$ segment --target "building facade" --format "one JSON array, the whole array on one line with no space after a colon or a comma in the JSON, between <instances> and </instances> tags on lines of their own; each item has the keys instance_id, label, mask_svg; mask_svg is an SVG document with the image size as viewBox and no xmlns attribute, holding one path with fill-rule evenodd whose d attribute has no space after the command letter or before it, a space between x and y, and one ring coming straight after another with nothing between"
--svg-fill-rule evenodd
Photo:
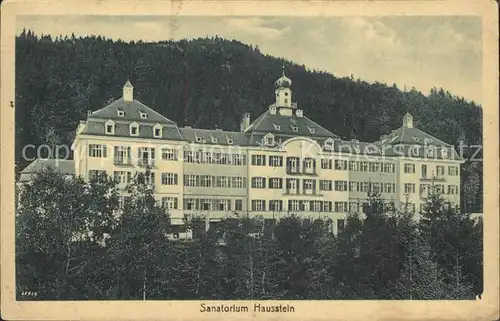
<instances>
[{"instance_id":1,"label":"building facade","mask_svg":"<svg viewBox=\"0 0 500 321\"><path fill-rule=\"evenodd\" d=\"M381 197L390 208L408 207L417 216L433 183L451 203L459 204L460 186L460 165L462 161L452 146L414 127L412 116L407 113L403 119L402 126L381 137L379 141L370 143L353 140L346 141L307 117L292 99L291 80L283 74L275 83L275 102L261 115L252 122L248 113L242 116L240 132L179 127L176 123L134 99L133 86L128 80L123 89L123 97L92 113L78 126L73 146L75 174L88 179L112 176L123 188L137 172L143 172L150 166L157 200L167 206L174 225L181 225L184 214L205 216L207 224L238 214L260 215L270 222L292 213L315 218L332 218L334 232L343 228L345 216L350 212L362 212L367 203L369 191L379 191Z\"/></svg>"}]
</instances>

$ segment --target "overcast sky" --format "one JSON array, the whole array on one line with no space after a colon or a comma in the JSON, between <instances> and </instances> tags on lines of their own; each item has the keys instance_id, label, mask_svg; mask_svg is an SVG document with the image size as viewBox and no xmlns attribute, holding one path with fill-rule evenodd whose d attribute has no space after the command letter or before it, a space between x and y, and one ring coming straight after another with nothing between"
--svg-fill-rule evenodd
<instances>
[{"instance_id":1,"label":"overcast sky","mask_svg":"<svg viewBox=\"0 0 500 321\"><path fill-rule=\"evenodd\" d=\"M247 44L257 45L263 53L286 58L311 69L323 70L338 76L353 76L370 82L377 81L391 85L395 82L401 90L405 84L408 89L413 86L425 93L432 87L441 87L467 99L481 103L482 56L481 18L470 16L460 16L338 17L251 17L125 16L18 16L17 27L19 33L23 28L32 29L36 34L69 35L83 36L93 34L113 39L153 41L173 39L194 38L217 35L227 39L235 39Z\"/></svg>"}]
</instances>

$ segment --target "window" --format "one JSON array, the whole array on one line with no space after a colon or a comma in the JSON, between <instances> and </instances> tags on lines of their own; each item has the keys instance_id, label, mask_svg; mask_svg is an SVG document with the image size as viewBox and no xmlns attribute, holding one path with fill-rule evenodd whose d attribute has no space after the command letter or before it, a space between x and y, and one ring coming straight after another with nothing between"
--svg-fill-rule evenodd
<instances>
[{"instance_id":1,"label":"window","mask_svg":"<svg viewBox=\"0 0 500 321\"><path fill-rule=\"evenodd\" d=\"M300 172L299 171L299 161L300 161L298 157L287 157L287 172L296 173Z\"/></svg>"},{"instance_id":2,"label":"window","mask_svg":"<svg viewBox=\"0 0 500 321\"><path fill-rule=\"evenodd\" d=\"M213 180L213 176L207 175L201 175L200 178L200 186L203 187L212 187Z\"/></svg>"},{"instance_id":3,"label":"window","mask_svg":"<svg viewBox=\"0 0 500 321\"><path fill-rule=\"evenodd\" d=\"M163 147L161 151L162 155L162 160L174 161L178 160L178 156L177 151L176 149L164 148Z\"/></svg>"},{"instance_id":4,"label":"window","mask_svg":"<svg viewBox=\"0 0 500 321\"><path fill-rule=\"evenodd\" d=\"M89 145L89 157L95 157L102 158L100 157L106 158L107 156L107 149L106 145L90 144Z\"/></svg>"},{"instance_id":5,"label":"window","mask_svg":"<svg viewBox=\"0 0 500 321\"><path fill-rule=\"evenodd\" d=\"M382 188L382 192L385 193L395 193L395 183L383 183Z\"/></svg>"},{"instance_id":6,"label":"window","mask_svg":"<svg viewBox=\"0 0 500 321\"><path fill-rule=\"evenodd\" d=\"M147 176L145 172L142 173L144 179L144 183L150 185L155 185L155 174L154 172L150 172L148 176Z\"/></svg>"},{"instance_id":7,"label":"window","mask_svg":"<svg viewBox=\"0 0 500 321\"><path fill-rule=\"evenodd\" d=\"M348 211L348 207L347 202L337 201L335 203L335 212L346 212Z\"/></svg>"},{"instance_id":8,"label":"window","mask_svg":"<svg viewBox=\"0 0 500 321\"><path fill-rule=\"evenodd\" d=\"M328 139L325 141L324 148L326 150L333 150L334 144L333 140Z\"/></svg>"},{"instance_id":9,"label":"window","mask_svg":"<svg viewBox=\"0 0 500 321\"><path fill-rule=\"evenodd\" d=\"M198 137L195 133L196 139L195 137L196 142L200 142L198 143L202 142L202 139L199 135Z\"/></svg>"},{"instance_id":10,"label":"window","mask_svg":"<svg viewBox=\"0 0 500 321\"><path fill-rule=\"evenodd\" d=\"M114 164L117 165L122 165L131 164L131 147L127 146L115 146L114 149Z\"/></svg>"},{"instance_id":11,"label":"window","mask_svg":"<svg viewBox=\"0 0 500 321\"><path fill-rule=\"evenodd\" d=\"M312 179L304 179L303 182L303 186L304 190L314 190L315 186L315 181Z\"/></svg>"},{"instance_id":12,"label":"window","mask_svg":"<svg viewBox=\"0 0 500 321\"><path fill-rule=\"evenodd\" d=\"M330 201L323 201L323 212L332 212L333 207L332 206L332 202Z\"/></svg>"},{"instance_id":13,"label":"window","mask_svg":"<svg viewBox=\"0 0 500 321\"><path fill-rule=\"evenodd\" d=\"M357 182L353 181L350 181L349 184L349 191L352 192L357 192Z\"/></svg>"},{"instance_id":14,"label":"window","mask_svg":"<svg viewBox=\"0 0 500 321\"><path fill-rule=\"evenodd\" d=\"M369 162L369 171L372 172L380 172L380 163L376 162Z\"/></svg>"},{"instance_id":15,"label":"window","mask_svg":"<svg viewBox=\"0 0 500 321\"><path fill-rule=\"evenodd\" d=\"M429 188L430 187L429 184L421 184L420 187L420 196L426 197L428 196Z\"/></svg>"},{"instance_id":16,"label":"window","mask_svg":"<svg viewBox=\"0 0 500 321\"><path fill-rule=\"evenodd\" d=\"M294 132L298 132L298 127L293 125L291 125L291 127Z\"/></svg>"},{"instance_id":17,"label":"window","mask_svg":"<svg viewBox=\"0 0 500 321\"><path fill-rule=\"evenodd\" d=\"M244 188L245 186L245 181L243 177L231 177L231 187L234 188Z\"/></svg>"},{"instance_id":18,"label":"window","mask_svg":"<svg viewBox=\"0 0 500 321\"><path fill-rule=\"evenodd\" d=\"M443 194L445 193L445 189L444 185L440 184L436 184L435 187L436 193L439 194Z\"/></svg>"},{"instance_id":19,"label":"window","mask_svg":"<svg viewBox=\"0 0 500 321\"><path fill-rule=\"evenodd\" d=\"M448 149L446 148L442 148L441 151L442 158L448 158Z\"/></svg>"},{"instance_id":20,"label":"window","mask_svg":"<svg viewBox=\"0 0 500 321\"><path fill-rule=\"evenodd\" d=\"M109 124L107 125L106 126L106 133L109 134L114 134L114 126L110 124Z\"/></svg>"},{"instance_id":21,"label":"window","mask_svg":"<svg viewBox=\"0 0 500 321\"><path fill-rule=\"evenodd\" d=\"M427 157L435 157L435 148L431 146L427 148Z\"/></svg>"},{"instance_id":22,"label":"window","mask_svg":"<svg viewBox=\"0 0 500 321\"><path fill-rule=\"evenodd\" d=\"M338 170L347 170L347 161L345 160L335 160L335 169Z\"/></svg>"},{"instance_id":23,"label":"window","mask_svg":"<svg viewBox=\"0 0 500 321\"><path fill-rule=\"evenodd\" d=\"M228 183L229 181L228 177L224 176L217 176L216 179L216 187L221 187L225 188L228 187Z\"/></svg>"},{"instance_id":24,"label":"window","mask_svg":"<svg viewBox=\"0 0 500 321\"><path fill-rule=\"evenodd\" d=\"M309 130L311 134L314 134L315 133L315 129L313 128L308 127Z\"/></svg>"},{"instance_id":25,"label":"window","mask_svg":"<svg viewBox=\"0 0 500 321\"><path fill-rule=\"evenodd\" d=\"M321 159L321 168L324 169L332 169L332 159Z\"/></svg>"},{"instance_id":26,"label":"window","mask_svg":"<svg viewBox=\"0 0 500 321\"><path fill-rule=\"evenodd\" d=\"M130 135L133 136L139 136L139 126L136 124L131 124L130 127Z\"/></svg>"},{"instance_id":27,"label":"window","mask_svg":"<svg viewBox=\"0 0 500 321\"><path fill-rule=\"evenodd\" d=\"M145 147L142 147L138 148L138 160L139 166L154 166L155 164L155 148Z\"/></svg>"},{"instance_id":28,"label":"window","mask_svg":"<svg viewBox=\"0 0 500 321\"><path fill-rule=\"evenodd\" d=\"M264 177L252 177L252 182L251 180L252 188L265 188L266 182L265 184L266 180Z\"/></svg>"},{"instance_id":29,"label":"window","mask_svg":"<svg viewBox=\"0 0 500 321\"><path fill-rule=\"evenodd\" d=\"M154 137L157 138L161 138L162 136L162 130L161 126L158 125L154 127Z\"/></svg>"},{"instance_id":30,"label":"window","mask_svg":"<svg viewBox=\"0 0 500 321\"><path fill-rule=\"evenodd\" d=\"M253 200L251 201L252 205L252 211L265 211L265 200Z\"/></svg>"},{"instance_id":31,"label":"window","mask_svg":"<svg viewBox=\"0 0 500 321\"><path fill-rule=\"evenodd\" d=\"M89 180L94 181L101 182L105 182L107 179L107 172L103 170L89 170L88 177L89 175Z\"/></svg>"},{"instance_id":32,"label":"window","mask_svg":"<svg viewBox=\"0 0 500 321\"><path fill-rule=\"evenodd\" d=\"M120 117L124 117L124 113L125 114L123 110L117 109L117 115Z\"/></svg>"},{"instance_id":33,"label":"window","mask_svg":"<svg viewBox=\"0 0 500 321\"><path fill-rule=\"evenodd\" d=\"M357 182L357 191L360 192L365 192L365 193L369 191L369 182Z\"/></svg>"},{"instance_id":34,"label":"window","mask_svg":"<svg viewBox=\"0 0 500 321\"><path fill-rule=\"evenodd\" d=\"M283 201L281 200L270 200L269 203L269 210L272 211L282 211L283 209Z\"/></svg>"},{"instance_id":35,"label":"window","mask_svg":"<svg viewBox=\"0 0 500 321\"><path fill-rule=\"evenodd\" d=\"M201 209L207 211L211 210L212 208L212 201L209 199L202 199L201 202Z\"/></svg>"},{"instance_id":36,"label":"window","mask_svg":"<svg viewBox=\"0 0 500 321\"><path fill-rule=\"evenodd\" d=\"M237 166L246 165L245 158L246 160L245 155L233 155L233 165L239 165Z\"/></svg>"},{"instance_id":37,"label":"window","mask_svg":"<svg viewBox=\"0 0 500 321\"><path fill-rule=\"evenodd\" d=\"M298 192L298 179L292 179L288 178L286 179L286 183L287 193L293 192L292 193Z\"/></svg>"},{"instance_id":38,"label":"window","mask_svg":"<svg viewBox=\"0 0 500 321\"><path fill-rule=\"evenodd\" d=\"M458 186L456 185L449 185L448 188L448 194L451 195L457 195L458 193Z\"/></svg>"},{"instance_id":39,"label":"window","mask_svg":"<svg viewBox=\"0 0 500 321\"><path fill-rule=\"evenodd\" d=\"M411 174L415 173L415 166L416 165L412 164L405 163L404 166L404 173L411 173Z\"/></svg>"},{"instance_id":40,"label":"window","mask_svg":"<svg viewBox=\"0 0 500 321\"><path fill-rule=\"evenodd\" d=\"M419 142L419 138L415 136L412 136L412 138L415 142Z\"/></svg>"},{"instance_id":41,"label":"window","mask_svg":"<svg viewBox=\"0 0 500 321\"><path fill-rule=\"evenodd\" d=\"M406 194L410 194L415 193L415 184L413 183L405 183L404 186L404 193Z\"/></svg>"},{"instance_id":42,"label":"window","mask_svg":"<svg viewBox=\"0 0 500 321\"><path fill-rule=\"evenodd\" d=\"M347 191L347 185L348 187L347 181L343 181L337 180L335 182L335 191Z\"/></svg>"},{"instance_id":43,"label":"window","mask_svg":"<svg viewBox=\"0 0 500 321\"><path fill-rule=\"evenodd\" d=\"M330 180L320 180L320 190L323 191L332 191L332 181Z\"/></svg>"},{"instance_id":44,"label":"window","mask_svg":"<svg viewBox=\"0 0 500 321\"><path fill-rule=\"evenodd\" d=\"M458 167L456 166L449 166L448 169L448 175L453 176L458 176Z\"/></svg>"},{"instance_id":45,"label":"window","mask_svg":"<svg viewBox=\"0 0 500 321\"><path fill-rule=\"evenodd\" d=\"M243 209L243 204L241 199L236 199L235 202L235 210L238 211L242 211Z\"/></svg>"},{"instance_id":46,"label":"window","mask_svg":"<svg viewBox=\"0 0 500 321\"><path fill-rule=\"evenodd\" d=\"M283 165L283 157L281 156L269 156L269 166L274 167L282 167Z\"/></svg>"},{"instance_id":47,"label":"window","mask_svg":"<svg viewBox=\"0 0 500 321\"><path fill-rule=\"evenodd\" d=\"M394 173L395 171L395 164L389 163L383 163L382 168L382 172L387 173Z\"/></svg>"},{"instance_id":48,"label":"window","mask_svg":"<svg viewBox=\"0 0 500 321\"><path fill-rule=\"evenodd\" d=\"M162 173L161 181L163 185L177 185L178 183L178 174L176 173Z\"/></svg>"},{"instance_id":49,"label":"window","mask_svg":"<svg viewBox=\"0 0 500 321\"><path fill-rule=\"evenodd\" d=\"M283 185L283 179L282 178L272 177L270 178L269 179L269 188L272 189L282 189Z\"/></svg>"},{"instance_id":50,"label":"window","mask_svg":"<svg viewBox=\"0 0 500 321\"><path fill-rule=\"evenodd\" d=\"M114 180L119 184L125 184L131 182L131 172L123 171L114 171Z\"/></svg>"},{"instance_id":51,"label":"window","mask_svg":"<svg viewBox=\"0 0 500 321\"><path fill-rule=\"evenodd\" d=\"M315 170L316 164L315 160L316 159L307 157L308 158L304 158L303 164L304 170Z\"/></svg>"},{"instance_id":52,"label":"window","mask_svg":"<svg viewBox=\"0 0 500 321\"><path fill-rule=\"evenodd\" d=\"M140 118L143 119L147 119L148 115L144 112L139 112L140 114Z\"/></svg>"},{"instance_id":53,"label":"window","mask_svg":"<svg viewBox=\"0 0 500 321\"><path fill-rule=\"evenodd\" d=\"M270 146L274 145L274 136L269 134L264 137L264 141L265 145Z\"/></svg>"},{"instance_id":54,"label":"window","mask_svg":"<svg viewBox=\"0 0 500 321\"><path fill-rule=\"evenodd\" d=\"M178 199L175 197L162 197L161 202L162 202L162 206L167 209L178 209Z\"/></svg>"},{"instance_id":55,"label":"window","mask_svg":"<svg viewBox=\"0 0 500 321\"><path fill-rule=\"evenodd\" d=\"M288 210L291 211L298 211L299 209L299 201L297 200L289 200L288 203Z\"/></svg>"},{"instance_id":56,"label":"window","mask_svg":"<svg viewBox=\"0 0 500 321\"><path fill-rule=\"evenodd\" d=\"M215 137L211 136L212 143L216 143L214 144L218 143L218 139Z\"/></svg>"},{"instance_id":57,"label":"window","mask_svg":"<svg viewBox=\"0 0 500 321\"><path fill-rule=\"evenodd\" d=\"M436 167L436 172L438 177L444 176L445 171L444 170L444 166L438 165Z\"/></svg>"},{"instance_id":58,"label":"window","mask_svg":"<svg viewBox=\"0 0 500 321\"><path fill-rule=\"evenodd\" d=\"M196 187L198 185L197 182L197 175L192 175L193 174L189 175L185 175L184 178L184 185L190 187Z\"/></svg>"},{"instance_id":59,"label":"window","mask_svg":"<svg viewBox=\"0 0 500 321\"><path fill-rule=\"evenodd\" d=\"M230 146L231 145L234 143L234 140L230 138L225 137L227 138L227 142Z\"/></svg>"},{"instance_id":60,"label":"window","mask_svg":"<svg viewBox=\"0 0 500 321\"><path fill-rule=\"evenodd\" d=\"M280 125L278 125L273 122L274 129L276 130L280 130Z\"/></svg>"},{"instance_id":61,"label":"window","mask_svg":"<svg viewBox=\"0 0 500 321\"><path fill-rule=\"evenodd\" d=\"M349 202L349 212L354 213L358 213L360 209L359 203L357 202Z\"/></svg>"},{"instance_id":62,"label":"window","mask_svg":"<svg viewBox=\"0 0 500 321\"><path fill-rule=\"evenodd\" d=\"M421 168L422 174L421 172L421 177L423 178L427 178L427 165L422 165Z\"/></svg>"},{"instance_id":63,"label":"window","mask_svg":"<svg viewBox=\"0 0 500 321\"><path fill-rule=\"evenodd\" d=\"M264 155L252 155L252 165L257 166L265 166L266 164L266 156Z\"/></svg>"},{"instance_id":64,"label":"window","mask_svg":"<svg viewBox=\"0 0 500 321\"><path fill-rule=\"evenodd\" d=\"M337 219L337 231L339 232L344 231L345 227L345 220L343 219Z\"/></svg>"}]
</instances>

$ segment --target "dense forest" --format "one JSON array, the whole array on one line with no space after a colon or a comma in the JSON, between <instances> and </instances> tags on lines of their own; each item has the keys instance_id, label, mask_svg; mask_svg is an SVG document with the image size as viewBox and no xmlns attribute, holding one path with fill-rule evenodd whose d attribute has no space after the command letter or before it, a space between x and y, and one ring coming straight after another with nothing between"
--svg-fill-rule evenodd
<instances>
[{"instance_id":1,"label":"dense forest","mask_svg":"<svg viewBox=\"0 0 500 321\"><path fill-rule=\"evenodd\" d=\"M216 37L152 43L115 41L98 36L52 38L48 35L35 35L33 31L24 30L16 39L16 162L18 171L28 165L22 156L22 148L28 144L70 145L79 121L86 118L87 110L97 110L120 96L123 85L128 77L135 86L136 98L179 124L203 128L221 128L227 130L238 130L242 112L250 112L253 120L259 116L273 100L273 83L280 74L284 62L287 75L293 80L294 99L310 118L345 139L357 139L371 142L401 125L402 116L408 111L416 117L415 126L455 146L482 146L482 107L435 87L426 95L414 89L401 91L395 84L371 83L352 78L340 78L322 71L309 70L305 66L261 53L257 47ZM482 212L482 162L468 160L462 167L462 209L471 212ZM465 148L463 155L467 160L475 153L477 147Z\"/></svg>"},{"instance_id":2,"label":"dense forest","mask_svg":"<svg viewBox=\"0 0 500 321\"><path fill-rule=\"evenodd\" d=\"M282 218L275 224L266 224L259 216L251 218L245 216L224 220L206 231L201 217L185 217L185 227L195 231L193 239L170 240L166 235L171 229L168 211L156 202L153 189L145 183L148 172L136 176L127 188L130 195L120 210L117 186L113 181L99 182L85 182L80 178L68 179L48 168L37 173L22 190L16 225L16 290L18 300L63 300L254 299L337 299L402 299L406 300L473 299L483 291L482 220L474 221L468 215L448 206L434 189L424 209L422 219L417 223L412 218L413 212L385 213L378 194L369 193L370 202L364 218L350 213L343 229L335 236L329 231L330 222L321 218L309 219L293 215Z\"/></svg>"}]
</instances>

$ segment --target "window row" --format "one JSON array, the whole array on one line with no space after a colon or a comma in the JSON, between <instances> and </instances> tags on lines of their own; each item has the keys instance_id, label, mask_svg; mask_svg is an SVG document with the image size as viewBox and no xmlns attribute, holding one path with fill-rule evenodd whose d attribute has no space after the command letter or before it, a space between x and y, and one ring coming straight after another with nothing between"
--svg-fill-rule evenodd
<instances>
[{"instance_id":1,"label":"window row","mask_svg":"<svg viewBox=\"0 0 500 321\"><path fill-rule=\"evenodd\" d=\"M434 185L435 191L436 193L441 194L454 195L458 195L459 193L459 186L457 185L447 185L447 186L443 184L436 184ZM428 184L420 184L420 196L426 197L430 194L432 189L432 185Z\"/></svg>"},{"instance_id":2,"label":"window row","mask_svg":"<svg viewBox=\"0 0 500 321\"><path fill-rule=\"evenodd\" d=\"M395 164L393 163L376 162L364 161L349 161L349 171L373 172L390 173L395 173Z\"/></svg>"},{"instance_id":3,"label":"window row","mask_svg":"<svg viewBox=\"0 0 500 321\"><path fill-rule=\"evenodd\" d=\"M134 137L138 137L140 133L140 125L136 122L132 122L132 123L128 125L129 129L129 135ZM116 129L116 125L114 121L110 120L108 120L105 124L105 133L109 135L115 135ZM159 124L157 124L152 127L153 135L154 138L162 138L163 136L163 126ZM147 119L147 114L143 112L141 112L141 119ZM123 111L118 111L118 114L123 113L122 115L124 115Z\"/></svg>"},{"instance_id":4,"label":"window row","mask_svg":"<svg viewBox=\"0 0 500 321\"><path fill-rule=\"evenodd\" d=\"M184 198L184 209L189 210L215 211L229 211L234 210L239 211L243 210L243 201L240 199L234 199L234 205L231 199L210 199L188 198Z\"/></svg>"},{"instance_id":5,"label":"window row","mask_svg":"<svg viewBox=\"0 0 500 321\"><path fill-rule=\"evenodd\" d=\"M236 166L246 165L246 156L242 154L232 154L220 152L215 152L193 151L184 151L184 161L188 163L212 164L225 165L238 165Z\"/></svg>"},{"instance_id":6,"label":"window row","mask_svg":"<svg viewBox=\"0 0 500 321\"><path fill-rule=\"evenodd\" d=\"M349 191L352 192L361 192L366 193L370 192L379 193L395 193L396 191L396 184L394 183L372 182L366 182L350 181L349 184Z\"/></svg>"},{"instance_id":7,"label":"window row","mask_svg":"<svg viewBox=\"0 0 500 321\"><path fill-rule=\"evenodd\" d=\"M195 187L212 187L235 188L246 188L246 177L234 177L222 176L200 175L190 174L188 175L184 175L184 186Z\"/></svg>"}]
</instances>

